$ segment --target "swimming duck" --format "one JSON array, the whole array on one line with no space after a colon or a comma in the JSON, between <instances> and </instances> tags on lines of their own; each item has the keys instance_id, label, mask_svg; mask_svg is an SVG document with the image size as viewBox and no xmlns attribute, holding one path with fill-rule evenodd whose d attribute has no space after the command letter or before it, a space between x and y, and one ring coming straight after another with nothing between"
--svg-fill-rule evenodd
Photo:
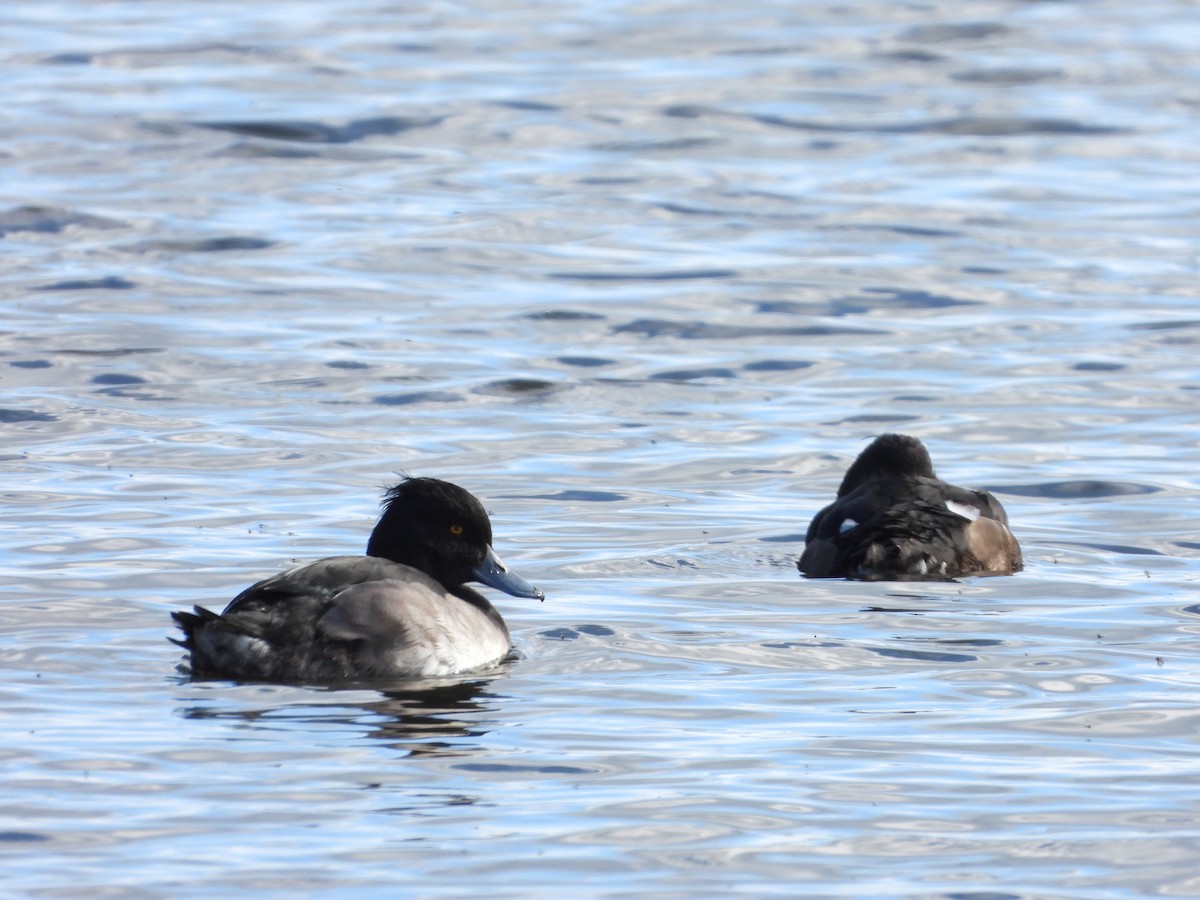
<instances>
[{"instance_id":1,"label":"swimming duck","mask_svg":"<svg viewBox=\"0 0 1200 900\"><path fill-rule=\"evenodd\" d=\"M966 489L941 481L935 474L928 451L918 439L902 434L884 434L873 441L859 456L845 474L834 502L818 512L807 529L806 545L797 567L808 577L840 577L877 580L948 579L971 575L1011 574L1023 568L1021 552L1000 502L987 491Z\"/></svg>"},{"instance_id":2,"label":"swimming duck","mask_svg":"<svg viewBox=\"0 0 1200 900\"><path fill-rule=\"evenodd\" d=\"M202 608L171 614L186 636L175 642L190 652L190 675L199 678L308 682L451 675L485 668L502 660L511 650L510 636L502 617L486 598L464 584L475 580L517 597L544 599L543 592L508 570L492 550L492 525L480 501L462 487L432 478L408 478L385 493L383 512L371 535L365 556L331 557L285 571L252 585L234 598L220 615Z\"/></svg>"}]
</instances>

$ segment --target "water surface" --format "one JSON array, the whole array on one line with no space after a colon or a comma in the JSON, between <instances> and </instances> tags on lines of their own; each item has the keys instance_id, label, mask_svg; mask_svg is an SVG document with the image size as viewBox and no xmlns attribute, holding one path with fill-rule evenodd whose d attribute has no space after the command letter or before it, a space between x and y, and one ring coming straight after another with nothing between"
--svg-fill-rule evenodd
<instances>
[{"instance_id":1,"label":"water surface","mask_svg":"<svg viewBox=\"0 0 1200 900\"><path fill-rule=\"evenodd\" d=\"M225 891L341 896L697 896L730 894L960 898L1192 896L1200 889L1198 490L1197 128L1200 15L1190 3L781 4L450 4L408 10L367 3L149 5L63 1L0 10L6 82L0 216L0 426L4 430L0 559L0 713L6 725L0 885L13 896L208 896ZM330 689L185 681L167 613L197 603L219 607L248 583L297 561L361 550L382 488L401 471L452 479L481 496L493 514L498 553L548 594L545 604L499 598L522 659L470 679ZM1021 575L939 585L802 581L795 568L805 526L869 436L891 430L921 436L945 478L994 490L1006 505L1028 562Z\"/></svg>"}]
</instances>

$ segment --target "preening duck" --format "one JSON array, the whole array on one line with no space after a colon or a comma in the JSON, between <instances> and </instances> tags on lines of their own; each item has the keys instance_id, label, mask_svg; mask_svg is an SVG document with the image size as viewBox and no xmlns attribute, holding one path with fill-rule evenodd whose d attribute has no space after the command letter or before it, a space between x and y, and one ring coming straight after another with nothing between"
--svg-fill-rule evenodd
<instances>
[{"instance_id":1,"label":"preening duck","mask_svg":"<svg viewBox=\"0 0 1200 900\"><path fill-rule=\"evenodd\" d=\"M944 482L936 476L927 449L918 439L902 434L884 434L873 441L851 465L841 483L835 501L817 513L807 530L805 548L797 566L808 577L839 577L878 580L945 579L974 575L1011 574L1023 568L1020 548L1009 527L1007 516L999 501L987 491L967 489Z\"/></svg>"}]
</instances>

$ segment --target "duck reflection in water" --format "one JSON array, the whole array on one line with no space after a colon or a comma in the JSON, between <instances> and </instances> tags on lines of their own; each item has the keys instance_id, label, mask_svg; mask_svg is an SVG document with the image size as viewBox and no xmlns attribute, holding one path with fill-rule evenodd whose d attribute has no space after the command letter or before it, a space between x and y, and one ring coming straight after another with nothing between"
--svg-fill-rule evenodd
<instances>
[{"instance_id":1,"label":"duck reflection in water","mask_svg":"<svg viewBox=\"0 0 1200 900\"><path fill-rule=\"evenodd\" d=\"M269 731L299 727L311 732L313 727L332 726L361 730L364 736L384 743L408 756L469 756L483 752L483 746L475 741L490 732L489 721L502 697L490 690L496 678L447 678L411 680L387 687L346 684L335 688L285 687L264 688L278 698L278 703L263 705L262 689L256 690L253 708L215 708L210 705L196 705L197 696L189 696L181 713L187 719L211 719L240 721L248 727ZM238 694L222 693L221 704L236 703Z\"/></svg>"}]
</instances>

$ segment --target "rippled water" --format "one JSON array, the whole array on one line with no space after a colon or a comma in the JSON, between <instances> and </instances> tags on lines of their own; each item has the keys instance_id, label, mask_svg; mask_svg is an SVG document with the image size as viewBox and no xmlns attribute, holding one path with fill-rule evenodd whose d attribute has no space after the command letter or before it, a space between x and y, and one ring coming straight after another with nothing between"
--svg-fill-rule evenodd
<instances>
[{"instance_id":1,"label":"rippled water","mask_svg":"<svg viewBox=\"0 0 1200 900\"><path fill-rule=\"evenodd\" d=\"M731 893L968 898L1192 896L1200 892L1200 677L1197 215L1200 210L1200 10L1192 3L741 4L497 4L46 2L0 8L6 83L0 189L0 425L4 430L0 572L0 716L5 725L0 885L10 895L208 896L227 890L342 895L693 896ZM341 690L188 682L176 675L168 612L195 603L219 607L246 584L294 561L362 549L380 490L399 470L456 480L486 500L505 560L548 592L545 604L500 599L523 659L473 680ZM947 479L995 490L1008 509L1028 563L1020 576L931 585L804 582L794 569L804 528L868 436L889 429L920 435Z\"/></svg>"}]
</instances>

